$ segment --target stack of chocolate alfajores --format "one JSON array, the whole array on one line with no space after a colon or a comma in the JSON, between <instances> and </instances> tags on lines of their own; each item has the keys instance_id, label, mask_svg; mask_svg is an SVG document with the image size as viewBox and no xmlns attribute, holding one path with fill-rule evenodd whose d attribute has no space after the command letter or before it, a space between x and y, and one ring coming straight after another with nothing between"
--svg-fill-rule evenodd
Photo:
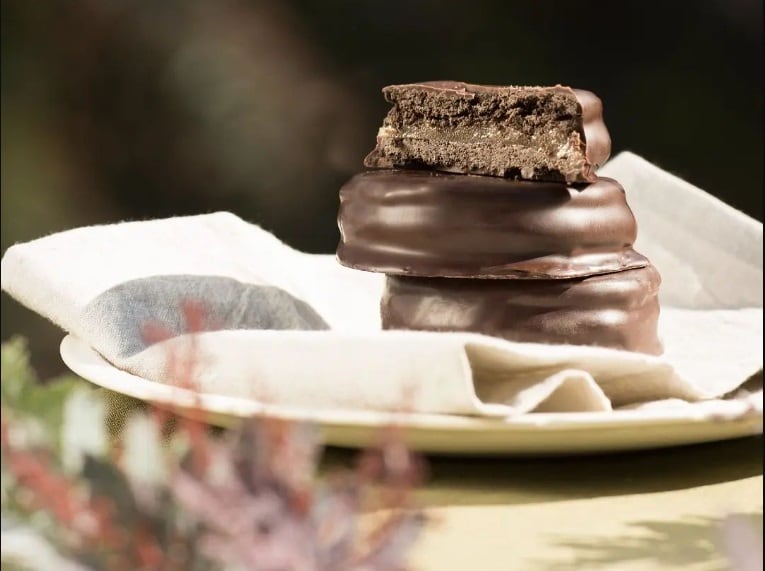
<instances>
[{"instance_id":1,"label":"stack of chocolate alfajores","mask_svg":"<svg viewBox=\"0 0 765 571\"><path fill-rule=\"evenodd\" d=\"M638 230L620 183L594 174L610 154L610 138L603 121L601 101L592 93L564 87L497 87L448 82L388 86L382 91L392 106L378 134L376 148L366 157L364 165L373 169L354 176L340 191L338 259L348 267L387 274L381 306L382 324L387 329L476 332L519 341L602 346L653 354L663 351L657 334L659 274L646 258L632 248Z\"/></svg>"}]
</instances>

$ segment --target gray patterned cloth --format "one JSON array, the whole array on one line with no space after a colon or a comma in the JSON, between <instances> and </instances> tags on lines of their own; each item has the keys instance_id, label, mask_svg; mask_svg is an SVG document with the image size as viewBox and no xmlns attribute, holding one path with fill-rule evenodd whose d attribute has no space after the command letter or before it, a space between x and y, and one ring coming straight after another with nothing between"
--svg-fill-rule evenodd
<instances>
[{"instance_id":1,"label":"gray patterned cloth","mask_svg":"<svg viewBox=\"0 0 765 571\"><path fill-rule=\"evenodd\" d=\"M101 337L99 344L102 353L122 359L135 355L146 349L155 341L153 333L166 338L185 334L191 329L207 331L255 329L274 330L325 330L329 327L322 317L304 301L276 286L244 283L232 278L220 276L160 275L127 281L102 292L85 306L82 316L84 327L98 331Z\"/></svg>"}]
</instances>

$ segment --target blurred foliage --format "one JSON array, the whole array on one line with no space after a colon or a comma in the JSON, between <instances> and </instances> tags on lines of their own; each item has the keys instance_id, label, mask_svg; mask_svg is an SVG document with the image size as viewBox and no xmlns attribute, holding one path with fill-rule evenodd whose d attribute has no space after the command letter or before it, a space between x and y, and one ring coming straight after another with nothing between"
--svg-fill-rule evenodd
<instances>
[{"instance_id":1,"label":"blurred foliage","mask_svg":"<svg viewBox=\"0 0 765 571\"><path fill-rule=\"evenodd\" d=\"M3 568L18 564L40 569L180 570L325 571L404 571L406 554L426 522L414 503L411 492L421 480L422 466L399 439L389 438L359 455L357 470L331 474L320 482L315 476L321 449L313 426L268 419L243 422L238 429L216 436L200 421L175 416L163 409L135 409L125 420L119 434L107 433L107 404L100 392L72 376L40 385L31 369L24 340L16 339L2 345L2 423L1 427L2 463ZM370 507L380 511L373 524L365 526L359 516Z\"/></svg>"},{"instance_id":2,"label":"blurred foliage","mask_svg":"<svg viewBox=\"0 0 765 571\"><path fill-rule=\"evenodd\" d=\"M62 406L66 399L82 381L74 375L64 375L55 379L47 386L41 386L36 374L30 366L26 340L19 336L2 345L2 352L0 358L0 396L4 405L3 411L4 421L9 422L17 421L34 423L40 438L48 442L58 443L57 435L61 434L64 410Z\"/></svg>"},{"instance_id":3,"label":"blurred foliage","mask_svg":"<svg viewBox=\"0 0 765 571\"><path fill-rule=\"evenodd\" d=\"M379 91L383 85L425 79L451 79L500 84L570 84L595 91L603 100L615 151L631 149L759 219L762 208L762 2L758 0L646 0L561 2L400 0L290 0L282 2L259 0L78 0L39 2L5 0L1 4L2 204L1 248L69 227L120 220L228 210L267 228L292 245L308 251L332 252L338 236L335 222L338 186L360 168L387 107ZM2 296L2 339L19 332L30 338L37 365L47 376L62 370L54 348L61 335L54 327Z\"/></svg>"}]
</instances>

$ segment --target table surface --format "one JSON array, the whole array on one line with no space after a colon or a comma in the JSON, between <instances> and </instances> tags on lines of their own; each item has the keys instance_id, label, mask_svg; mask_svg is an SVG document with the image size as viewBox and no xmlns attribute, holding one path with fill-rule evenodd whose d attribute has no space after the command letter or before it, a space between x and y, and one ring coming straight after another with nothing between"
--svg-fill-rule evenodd
<instances>
[{"instance_id":1,"label":"table surface","mask_svg":"<svg viewBox=\"0 0 765 571\"><path fill-rule=\"evenodd\" d=\"M415 571L476 569L482 571L526 569L533 570L647 570L660 569L709 570L730 568L720 550L720 521L728 514L738 514L761 535L763 495L763 441L761 436L729 441L669 449L598 456L539 459L452 457L428 457L430 478L418 495L429 516L429 524L413 549L411 563ZM323 471L349 464L356 452L330 448L324 456Z\"/></svg>"},{"instance_id":2,"label":"table surface","mask_svg":"<svg viewBox=\"0 0 765 571\"><path fill-rule=\"evenodd\" d=\"M730 569L719 545L720 523L725 516L738 513L761 536L763 514L763 437L759 436L699 445L618 454L548 458L489 457L427 457L429 477L417 495L430 519L424 533L412 548L411 571L509 571L520 570L543 571L604 570L611 571L662 570L707 571ZM323 456L320 475L352 464L358 451L328 447ZM116 421L139 402L105 391L121 414L110 416L110 421Z\"/></svg>"}]
</instances>

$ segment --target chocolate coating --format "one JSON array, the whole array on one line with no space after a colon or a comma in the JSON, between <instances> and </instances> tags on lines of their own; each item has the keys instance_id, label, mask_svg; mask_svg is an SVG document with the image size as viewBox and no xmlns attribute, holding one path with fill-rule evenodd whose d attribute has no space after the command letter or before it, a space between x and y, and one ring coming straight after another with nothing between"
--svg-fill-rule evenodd
<instances>
[{"instance_id":1,"label":"chocolate coating","mask_svg":"<svg viewBox=\"0 0 765 571\"><path fill-rule=\"evenodd\" d=\"M608 160L611 150L611 139L603 118L603 110L602 101L592 92L585 90L573 89L574 94L581 108L582 118L582 128L584 135L583 140L585 159L582 165L581 175L575 175L575 179L592 182L597 179L596 170Z\"/></svg>"},{"instance_id":2,"label":"chocolate coating","mask_svg":"<svg viewBox=\"0 0 765 571\"><path fill-rule=\"evenodd\" d=\"M594 345L656 355L663 351L657 332L659 312L658 292L661 279L656 269L650 265L643 268L573 280L536 280L532 281L425 278L388 276L381 303L383 329L475 332L517 341L555 344Z\"/></svg>"},{"instance_id":3,"label":"chocolate coating","mask_svg":"<svg viewBox=\"0 0 765 571\"><path fill-rule=\"evenodd\" d=\"M466 174L478 174L532 180L579 182L595 182L595 170L608 159L611 147L610 137L603 120L601 100L591 92L558 85L550 87L489 86L450 81L435 81L384 87L383 93L392 106L378 133L376 147L365 159L365 165L374 168L424 168Z\"/></svg>"},{"instance_id":4,"label":"chocolate coating","mask_svg":"<svg viewBox=\"0 0 765 571\"><path fill-rule=\"evenodd\" d=\"M358 174L341 188L338 221L342 237L337 252L341 264L358 269L399 275L456 277L535 279L560 279L586 276L646 266L647 260L631 248L637 232L635 219L626 202L624 191L615 180L604 178L582 189L571 188L562 183L517 181L492 177L456 175L423 171L381 170Z\"/></svg>"}]
</instances>

